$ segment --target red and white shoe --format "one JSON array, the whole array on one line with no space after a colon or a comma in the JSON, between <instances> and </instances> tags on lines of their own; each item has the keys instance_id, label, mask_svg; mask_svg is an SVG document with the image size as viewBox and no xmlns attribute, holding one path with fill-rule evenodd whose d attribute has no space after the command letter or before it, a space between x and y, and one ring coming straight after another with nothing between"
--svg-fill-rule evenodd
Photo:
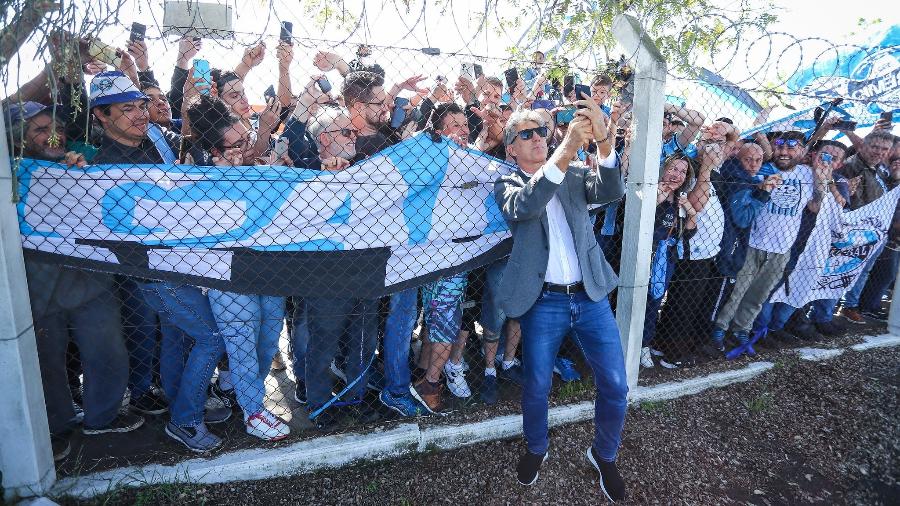
<instances>
[{"instance_id":1,"label":"red and white shoe","mask_svg":"<svg viewBox=\"0 0 900 506\"><path fill-rule=\"evenodd\" d=\"M247 433L254 436L267 441L277 441L286 438L290 433L289 427L282 420L266 409L263 410L246 418L245 423Z\"/></svg>"}]
</instances>

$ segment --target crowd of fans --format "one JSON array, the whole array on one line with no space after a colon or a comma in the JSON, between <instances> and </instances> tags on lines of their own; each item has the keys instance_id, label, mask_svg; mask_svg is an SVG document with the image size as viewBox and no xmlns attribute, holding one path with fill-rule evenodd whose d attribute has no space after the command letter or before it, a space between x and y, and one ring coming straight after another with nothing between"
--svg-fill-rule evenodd
<instances>
[{"instance_id":1,"label":"crowd of fans","mask_svg":"<svg viewBox=\"0 0 900 506\"><path fill-rule=\"evenodd\" d=\"M56 458L65 458L76 421L86 435L137 430L148 416L169 415L165 432L191 450L208 453L224 443L209 427L240 413L248 433L266 441L288 437L289 425L265 407L266 378L289 361L296 379L293 396L321 429L331 428L346 412L366 423L384 414L364 399L368 391L377 391L382 406L404 417L440 413L447 395L469 399L471 375L479 374L477 396L488 405L498 401L498 380L520 384L519 327L498 308L497 297L505 260L376 300L326 297L278 297L238 293L74 269L27 258L26 265L45 397ZM145 42L130 40L110 69L84 49L80 61L51 74L50 67L4 102L13 156L62 162L79 168L89 164L281 165L337 172L423 130L429 143L444 138L503 160L516 137L503 136L505 123L516 109L533 109L544 124L528 133L539 136L553 149L565 134L577 94L589 95L607 115L622 173L627 178L632 135L628 73L613 65L580 82L580 77L551 78L540 51L526 67L497 77L475 73L457 78L415 76L390 84L368 46L360 46L351 62L332 52L317 51L313 63L319 70L300 91L290 88L294 45L282 40L275 50L279 76L260 113L253 110L244 91L244 78L267 57L264 43L248 48L236 69L206 69L197 60L203 41L184 37L168 90L155 79ZM748 343L755 330L770 341L818 340L845 331L833 318L838 300L815 301L804 309L766 301L801 252L823 201L829 194L847 210L870 204L900 182L900 144L884 120L865 139L844 131L852 145L823 139L836 121L828 118L812 136L792 131L747 136L727 117L710 121L699 111L667 103L663 123L663 140L641 365L674 368L724 356L728 349ZM880 305L896 274L900 248L893 234L884 249L872 255L862 276L844 297L840 315L852 324L887 318ZM609 262L618 270L625 202L617 202L596 213L596 236ZM463 354L469 337L479 335L484 366L466 363ZM564 382L581 379L573 361L560 354L554 370ZM596 147L586 144L578 157L586 164L596 163ZM286 320L290 355L282 358L278 343ZM335 375L347 386L335 397ZM59 95L49 94L52 74Z\"/></svg>"}]
</instances>

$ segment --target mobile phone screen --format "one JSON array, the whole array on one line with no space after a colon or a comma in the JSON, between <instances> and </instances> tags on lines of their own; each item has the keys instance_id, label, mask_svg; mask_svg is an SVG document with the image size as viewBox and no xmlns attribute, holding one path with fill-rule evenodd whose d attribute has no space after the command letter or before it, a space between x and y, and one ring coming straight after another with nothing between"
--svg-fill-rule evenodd
<instances>
[{"instance_id":1,"label":"mobile phone screen","mask_svg":"<svg viewBox=\"0 0 900 506\"><path fill-rule=\"evenodd\" d=\"M573 107L562 110L556 113L556 122L558 125L563 124L568 124L573 120L576 109Z\"/></svg>"},{"instance_id":2,"label":"mobile phone screen","mask_svg":"<svg viewBox=\"0 0 900 506\"><path fill-rule=\"evenodd\" d=\"M134 22L131 29L130 40L133 41L142 41L145 39L146 31L146 25L139 23Z\"/></svg>"},{"instance_id":3,"label":"mobile phone screen","mask_svg":"<svg viewBox=\"0 0 900 506\"><path fill-rule=\"evenodd\" d=\"M324 76L317 80L317 84L320 89L323 93L327 93L331 91L332 87L332 86L326 77L324 77Z\"/></svg>"},{"instance_id":4,"label":"mobile phone screen","mask_svg":"<svg viewBox=\"0 0 900 506\"><path fill-rule=\"evenodd\" d=\"M285 42L292 43L292 23L285 21L281 23L281 27L280 40Z\"/></svg>"},{"instance_id":5,"label":"mobile phone screen","mask_svg":"<svg viewBox=\"0 0 900 506\"><path fill-rule=\"evenodd\" d=\"M207 86L211 86L212 82L210 65L208 61L203 59L194 59L193 66L193 76L201 81L197 84L206 84ZM210 93L210 88L206 88L200 93L207 95Z\"/></svg>"},{"instance_id":6,"label":"mobile phone screen","mask_svg":"<svg viewBox=\"0 0 900 506\"><path fill-rule=\"evenodd\" d=\"M400 127L406 119L406 113L404 106L409 105L409 100L405 98L400 97L396 97L394 101L394 107L391 118L391 127L395 129Z\"/></svg>"}]
</instances>

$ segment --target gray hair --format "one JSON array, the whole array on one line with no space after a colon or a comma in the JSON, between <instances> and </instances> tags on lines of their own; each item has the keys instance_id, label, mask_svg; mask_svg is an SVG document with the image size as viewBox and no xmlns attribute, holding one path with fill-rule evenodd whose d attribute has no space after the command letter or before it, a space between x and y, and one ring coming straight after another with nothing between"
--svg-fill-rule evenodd
<instances>
[{"instance_id":1,"label":"gray hair","mask_svg":"<svg viewBox=\"0 0 900 506\"><path fill-rule=\"evenodd\" d=\"M536 123L540 126L546 126L546 123L544 119L540 114L533 110L527 109L523 109L514 112L510 117L504 128L504 145L507 146L513 143L518 133L519 124L520 125L525 122L532 122Z\"/></svg>"},{"instance_id":2,"label":"gray hair","mask_svg":"<svg viewBox=\"0 0 900 506\"><path fill-rule=\"evenodd\" d=\"M335 122L338 117L343 116L349 117L347 111L339 107L330 107L326 106L320 108L318 112L310 118L306 129L315 141L318 148L322 148L319 144L319 135L327 130Z\"/></svg>"}]
</instances>

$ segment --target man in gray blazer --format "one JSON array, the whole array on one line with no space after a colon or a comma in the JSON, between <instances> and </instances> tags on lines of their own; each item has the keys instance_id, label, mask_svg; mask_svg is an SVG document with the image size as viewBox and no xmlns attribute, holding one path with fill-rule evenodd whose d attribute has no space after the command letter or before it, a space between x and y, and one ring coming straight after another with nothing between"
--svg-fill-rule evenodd
<instances>
[{"instance_id":1,"label":"man in gray blazer","mask_svg":"<svg viewBox=\"0 0 900 506\"><path fill-rule=\"evenodd\" d=\"M528 486L537 480L539 468L548 455L548 401L555 359L562 340L570 333L583 352L593 371L597 393L595 404L595 436L586 456L600 474L601 489L611 501L625 499L625 487L615 463L627 405L627 384L622 348L615 320L606 295L617 286L617 278L601 252L593 233L593 224L588 212L588 205L609 203L623 197L624 187L607 130L607 117L592 100L580 100L578 110L564 138L548 161L546 139L548 131L541 117L532 111L520 111L513 114L505 128L504 137L508 158L517 164L519 170L495 182L495 198L513 234L514 244L500 287L501 306L510 318L519 318L522 332L524 381L522 402L524 434L528 450L520 460L517 469L519 482ZM584 145L591 140L597 141L597 155L603 159L587 168L570 164Z\"/></svg>"}]
</instances>

